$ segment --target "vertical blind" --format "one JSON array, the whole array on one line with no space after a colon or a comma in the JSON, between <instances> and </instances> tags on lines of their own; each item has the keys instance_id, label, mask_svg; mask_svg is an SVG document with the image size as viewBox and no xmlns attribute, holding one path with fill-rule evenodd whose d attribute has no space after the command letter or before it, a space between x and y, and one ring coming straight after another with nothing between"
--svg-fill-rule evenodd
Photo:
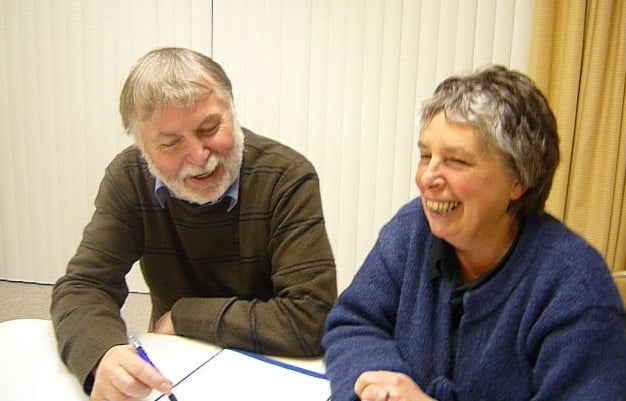
<instances>
[{"instance_id":1,"label":"vertical blind","mask_svg":"<svg viewBox=\"0 0 626 401\"><path fill-rule=\"evenodd\" d=\"M66 265L79 243L83 227L91 216L95 194L106 166L116 153L132 142L124 133L117 111L119 92L126 76L135 60L153 47L173 45L191 47L207 54L211 52L212 3L204 0L132 0L0 0L0 278L5 279L49 283L54 282L65 270ZM138 287L142 288L143 280L136 280Z\"/></svg>"},{"instance_id":2,"label":"vertical blind","mask_svg":"<svg viewBox=\"0 0 626 401\"><path fill-rule=\"evenodd\" d=\"M533 2L524 0L265 0L215 0L213 57L223 65L233 81L235 102L241 124L259 133L279 139L309 157L316 167L320 177L325 216L337 264L340 290L347 285L374 242L381 227L399 207L418 194L413 180L417 158L417 112L421 102L431 94L437 83L451 74L469 72L488 63L498 63L523 71L527 68L533 9Z\"/></svg>"},{"instance_id":3,"label":"vertical blind","mask_svg":"<svg viewBox=\"0 0 626 401\"><path fill-rule=\"evenodd\" d=\"M340 290L347 285L372 245L380 228L402 204L418 194L413 183L416 159L416 117L420 102L431 94L436 84L450 74L468 72L486 63L497 63L526 71L534 2L523 0L291 0L109 0L0 0L0 273L0 279L52 282L61 275L93 210L93 199L105 167L116 152L131 143L122 130L117 111L117 98L125 76L136 59L153 47L171 45L189 47L212 56L223 65L233 82L236 107L241 124L261 134L281 140L309 157L319 172L327 226L337 263ZM130 283L132 289L146 290L138 275Z\"/></svg>"}]
</instances>

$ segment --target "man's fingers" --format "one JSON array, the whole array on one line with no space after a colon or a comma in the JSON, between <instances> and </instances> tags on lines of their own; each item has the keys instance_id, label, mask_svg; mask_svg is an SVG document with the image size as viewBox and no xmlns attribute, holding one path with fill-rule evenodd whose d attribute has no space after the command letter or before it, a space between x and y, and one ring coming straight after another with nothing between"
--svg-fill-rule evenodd
<instances>
[{"instance_id":1,"label":"man's fingers","mask_svg":"<svg viewBox=\"0 0 626 401\"><path fill-rule=\"evenodd\" d=\"M96 374L94 385L90 398L91 401L126 401L144 398L150 394L151 389L128 373L119 363L112 363L111 359L101 361L101 362Z\"/></svg>"},{"instance_id":2,"label":"man's fingers","mask_svg":"<svg viewBox=\"0 0 626 401\"><path fill-rule=\"evenodd\" d=\"M112 401L145 398L154 389L162 393L171 394L172 383L152 366L141 358L130 345L119 345L111 348L102 358L95 373L94 389L92 393L92 400L107 400Z\"/></svg>"},{"instance_id":3,"label":"man's fingers","mask_svg":"<svg viewBox=\"0 0 626 401\"><path fill-rule=\"evenodd\" d=\"M125 359L123 365L124 369L135 379L143 385L148 387L148 389L155 389L159 392L169 394L172 390L172 382L167 379L151 365L142 359L131 349L134 357L135 358Z\"/></svg>"},{"instance_id":4,"label":"man's fingers","mask_svg":"<svg viewBox=\"0 0 626 401\"><path fill-rule=\"evenodd\" d=\"M127 370L120 366L120 368L110 378L110 382L113 388L120 392L124 397L143 398L149 395L152 389L153 388L146 384L142 380L130 374Z\"/></svg>"}]
</instances>

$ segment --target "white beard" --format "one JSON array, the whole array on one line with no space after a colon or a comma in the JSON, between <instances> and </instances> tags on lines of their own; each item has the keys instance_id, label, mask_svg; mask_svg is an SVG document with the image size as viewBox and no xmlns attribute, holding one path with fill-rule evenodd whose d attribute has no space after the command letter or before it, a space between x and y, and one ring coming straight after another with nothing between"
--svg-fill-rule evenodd
<instances>
[{"instance_id":1,"label":"white beard","mask_svg":"<svg viewBox=\"0 0 626 401\"><path fill-rule=\"evenodd\" d=\"M233 147L229 155L225 156L214 154L209 157L205 165L201 167L185 166L174 176L166 176L160 172L146 152L142 152L152 175L163 182L176 198L200 205L217 201L222 197L238 177L243 158L244 136L243 132L237 120L233 116ZM200 192L189 189L185 185L185 178L212 173L219 165L223 166L224 174L221 180L216 184Z\"/></svg>"}]
</instances>

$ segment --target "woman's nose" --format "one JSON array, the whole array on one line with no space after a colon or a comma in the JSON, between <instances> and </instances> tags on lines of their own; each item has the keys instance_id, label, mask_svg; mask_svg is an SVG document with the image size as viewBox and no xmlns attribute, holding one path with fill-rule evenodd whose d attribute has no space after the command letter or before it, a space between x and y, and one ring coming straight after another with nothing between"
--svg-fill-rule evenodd
<instances>
[{"instance_id":1,"label":"woman's nose","mask_svg":"<svg viewBox=\"0 0 626 401\"><path fill-rule=\"evenodd\" d=\"M432 157L427 164L421 165L418 169L418 173L416 179L418 187L425 188L431 188L443 185L443 178L441 173L440 162Z\"/></svg>"}]
</instances>

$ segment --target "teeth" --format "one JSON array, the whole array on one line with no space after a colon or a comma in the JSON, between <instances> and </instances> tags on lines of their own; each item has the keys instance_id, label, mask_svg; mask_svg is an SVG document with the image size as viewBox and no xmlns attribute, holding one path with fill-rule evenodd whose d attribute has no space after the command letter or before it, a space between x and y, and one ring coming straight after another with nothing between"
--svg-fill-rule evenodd
<instances>
[{"instance_id":1,"label":"teeth","mask_svg":"<svg viewBox=\"0 0 626 401\"><path fill-rule=\"evenodd\" d=\"M438 201L426 200L426 207L433 212L439 214L444 214L452 211L457 208L460 203L458 202L442 201Z\"/></svg>"}]
</instances>

